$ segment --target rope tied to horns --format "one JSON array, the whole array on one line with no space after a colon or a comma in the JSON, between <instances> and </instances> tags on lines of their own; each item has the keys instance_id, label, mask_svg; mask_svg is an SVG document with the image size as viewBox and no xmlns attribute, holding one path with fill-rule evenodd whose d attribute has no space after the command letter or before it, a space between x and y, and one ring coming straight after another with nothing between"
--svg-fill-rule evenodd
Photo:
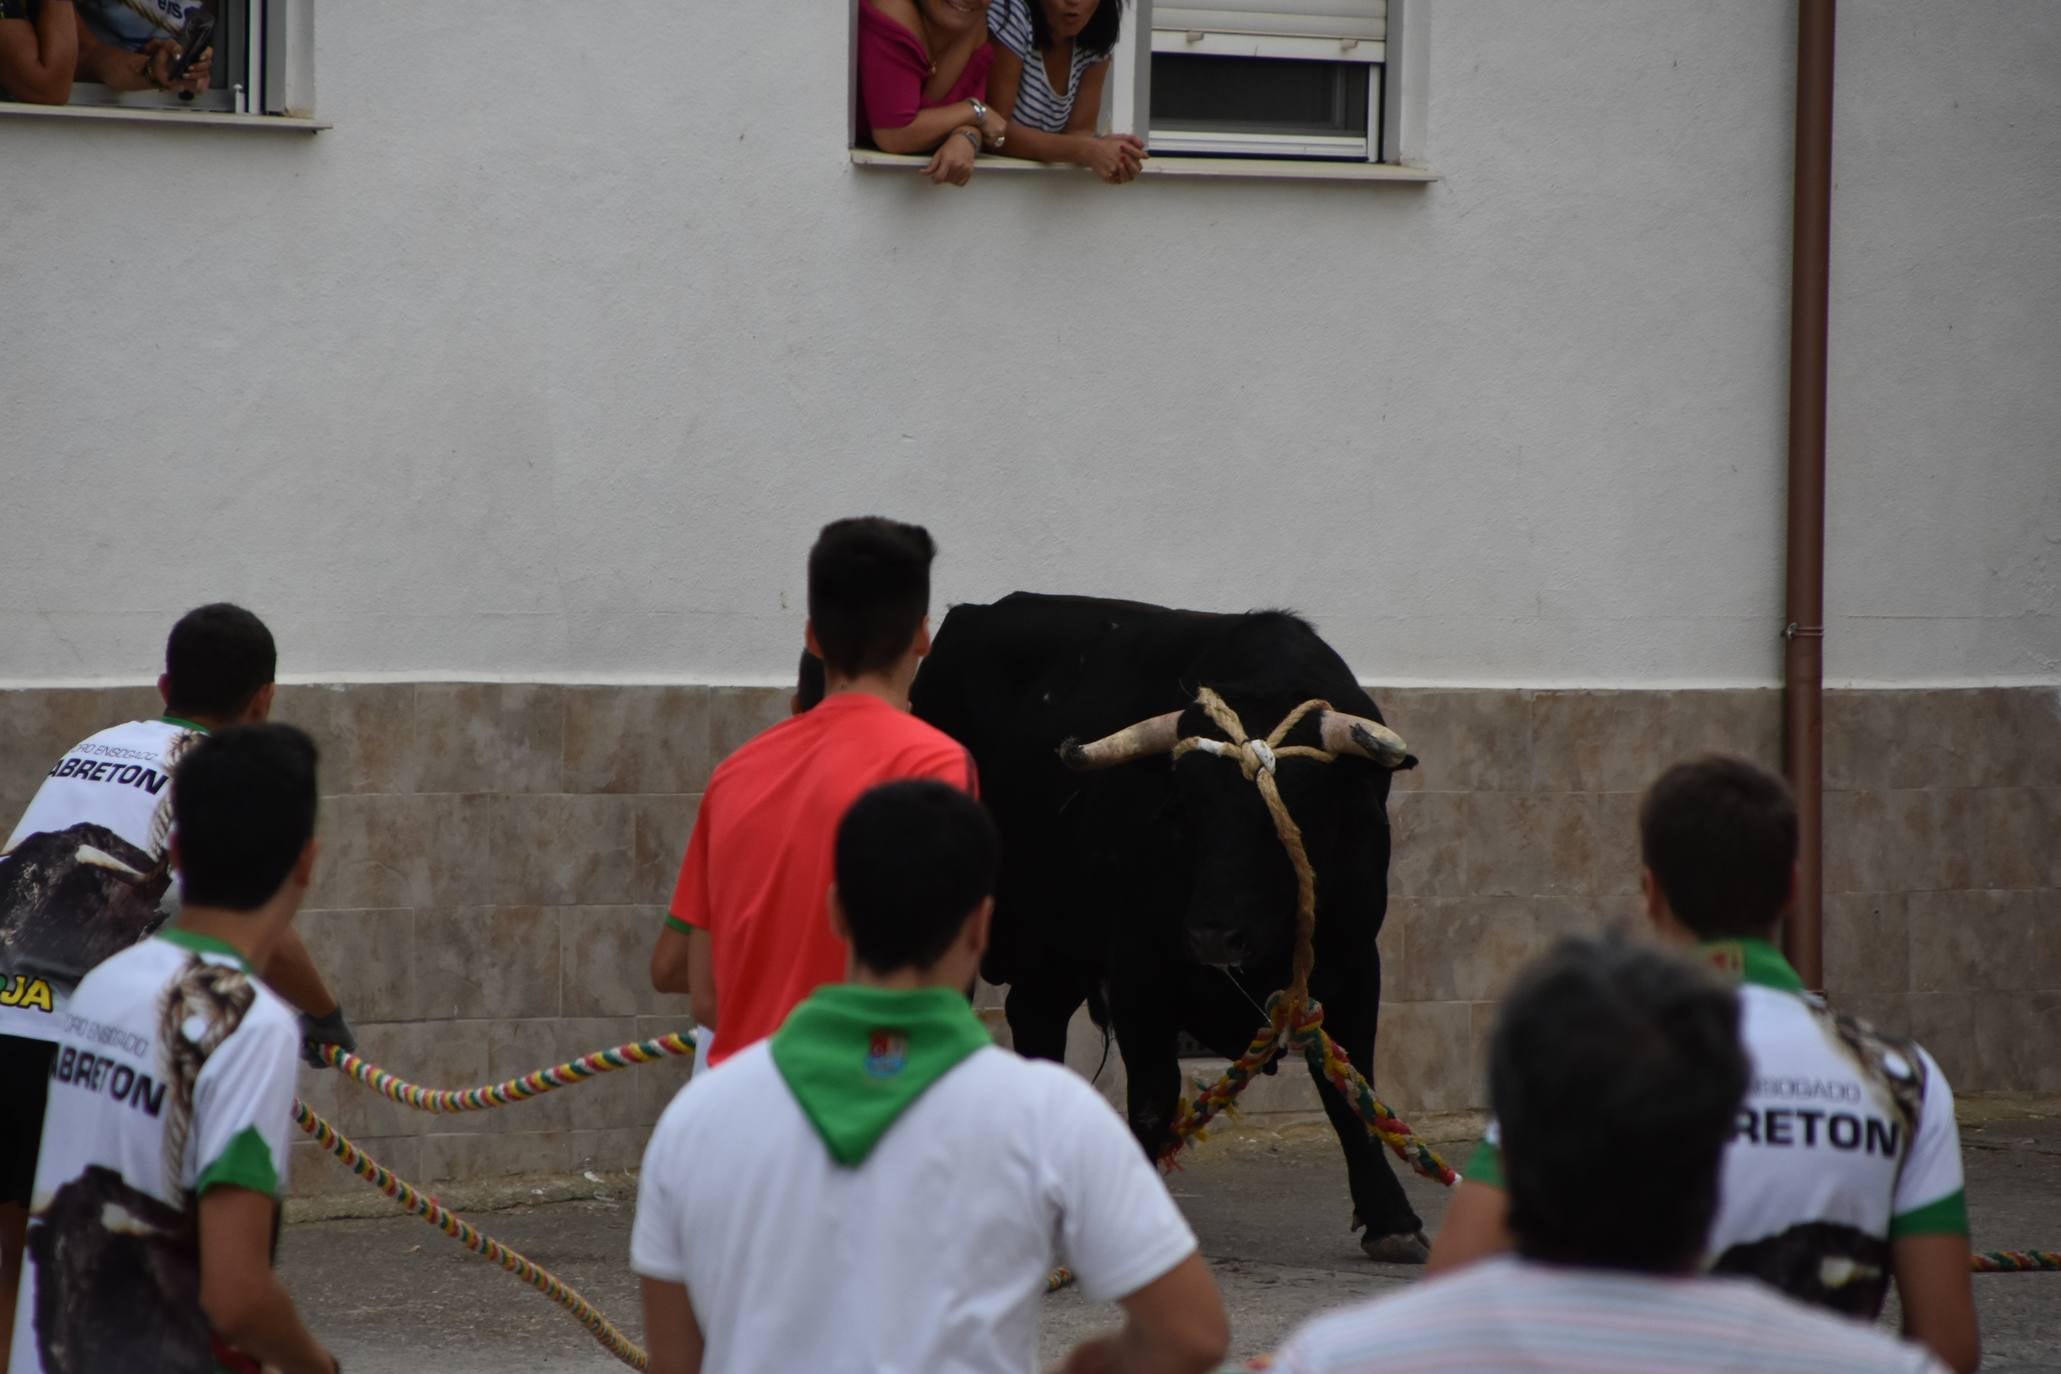
<instances>
[{"instance_id":1,"label":"rope tied to horns","mask_svg":"<svg viewBox=\"0 0 2061 1374\"><path fill-rule=\"evenodd\" d=\"M1287 735L1313 711L1330 711L1329 704L1317 698L1299 704L1265 739L1250 738L1236 712L1210 687L1201 688L1196 702L1228 739L1228 743L1194 735L1177 741L1171 752L1176 762L1188 753L1199 751L1236 762L1246 780L1256 785L1295 872L1297 887L1296 936L1291 983L1285 994L1289 1013L1299 1010L1308 1000L1307 987L1314 964L1314 940L1316 913L1316 881L1299 826L1290 815L1275 777L1281 758L1308 758L1328 765L1339 756L1330 750L1309 746L1284 746Z\"/></svg>"},{"instance_id":2,"label":"rope tied to horns","mask_svg":"<svg viewBox=\"0 0 2061 1374\"><path fill-rule=\"evenodd\" d=\"M1317 900L1316 876L1300 829L1280 792L1276 774L1283 759L1304 759L1328 765L1342 757L1338 748L1285 744L1291 732L1314 712L1330 716L1333 708L1323 699L1310 699L1293 708L1267 737L1250 736L1237 712L1213 689L1204 686L1195 701L1226 739L1187 735L1162 745L1175 761L1195 751L1232 761L1259 792L1296 876L1296 934L1289 985L1268 999L1266 1024L1214 1085L1197 1084L1197 1095L1178 1104L1173 1143L1160 1161L1171 1168L1182 1146L1201 1137L1213 1118L1230 1109L1250 1081L1283 1055L1298 1054L1354 1108L1369 1132L1418 1172L1450 1187L1460 1176L1383 1103L1324 1028L1323 1008L1309 997L1308 986L1313 969ZM1380 744L1370 751L1363 733L1382 729L1377 722L1354 720L1348 738L1362 738L1350 748L1369 757L1382 757ZM1086 766L1098 766L1084 750L1066 749L1069 761L1088 759ZM1390 758L1407 762L1399 741L1390 735ZM1149 723L1129 738L1143 744L1156 732Z\"/></svg>"}]
</instances>

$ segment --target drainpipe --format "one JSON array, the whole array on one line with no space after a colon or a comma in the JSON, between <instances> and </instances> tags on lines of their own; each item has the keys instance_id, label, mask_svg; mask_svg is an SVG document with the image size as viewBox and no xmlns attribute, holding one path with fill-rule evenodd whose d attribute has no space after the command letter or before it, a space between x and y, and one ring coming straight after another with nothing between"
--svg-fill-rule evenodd
<instances>
[{"instance_id":1,"label":"drainpipe","mask_svg":"<svg viewBox=\"0 0 2061 1374\"><path fill-rule=\"evenodd\" d=\"M1822 721L1825 450L1833 67L1836 0L1798 0L1788 471L1787 570L1784 670L1786 769L1798 806L1800 833L1797 894L1783 937L1787 956L1810 988L1822 988Z\"/></svg>"}]
</instances>

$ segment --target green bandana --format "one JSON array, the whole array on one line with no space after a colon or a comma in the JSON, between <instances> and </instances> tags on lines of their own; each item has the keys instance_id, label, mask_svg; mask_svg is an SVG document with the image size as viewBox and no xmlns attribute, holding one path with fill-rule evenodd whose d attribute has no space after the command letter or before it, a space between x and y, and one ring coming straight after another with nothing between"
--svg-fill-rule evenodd
<instances>
[{"instance_id":1,"label":"green bandana","mask_svg":"<svg viewBox=\"0 0 2061 1374\"><path fill-rule=\"evenodd\" d=\"M823 986L793 1011L769 1042L772 1061L838 1163L852 1167L863 1162L880 1139L925 1090L974 1052L993 1043L963 995L947 987L900 991L845 984Z\"/></svg>"},{"instance_id":2,"label":"green bandana","mask_svg":"<svg viewBox=\"0 0 2061 1374\"><path fill-rule=\"evenodd\" d=\"M1779 950L1769 942L1756 939L1737 940L1706 943L1700 947L1713 966L1739 982L1789 992L1805 991L1804 983Z\"/></svg>"}]
</instances>

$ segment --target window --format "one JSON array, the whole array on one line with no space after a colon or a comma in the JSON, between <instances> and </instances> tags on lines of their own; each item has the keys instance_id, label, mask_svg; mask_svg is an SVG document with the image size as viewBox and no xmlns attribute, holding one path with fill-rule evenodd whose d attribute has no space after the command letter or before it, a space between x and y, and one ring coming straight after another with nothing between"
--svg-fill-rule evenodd
<instances>
[{"instance_id":1,"label":"window","mask_svg":"<svg viewBox=\"0 0 2061 1374\"><path fill-rule=\"evenodd\" d=\"M74 0L83 32L68 105L181 115L286 115L306 119L313 115L312 0ZM152 78L153 72L180 71L179 62L190 74L179 90L162 89ZM194 62L204 51L212 54L203 68ZM153 67L153 51L166 51Z\"/></svg>"},{"instance_id":2,"label":"window","mask_svg":"<svg viewBox=\"0 0 2061 1374\"><path fill-rule=\"evenodd\" d=\"M1141 0L1138 41L1150 44L1136 67L1133 118L1150 129L1148 141L1155 156L1193 156L1369 162L1382 161L1389 3L1379 0Z\"/></svg>"}]
</instances>

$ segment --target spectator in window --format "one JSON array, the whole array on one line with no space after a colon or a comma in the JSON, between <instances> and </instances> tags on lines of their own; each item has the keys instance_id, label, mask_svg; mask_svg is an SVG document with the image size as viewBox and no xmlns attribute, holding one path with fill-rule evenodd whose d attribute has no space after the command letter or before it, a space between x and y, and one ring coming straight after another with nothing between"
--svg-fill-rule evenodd
<instances>
[{"instance_id":1,"label":"spectator in window","mask_svg":"<svg viewBox=\"0 0 2061 1374\"><path fill-rule=\"evenodd\" d=\"M0 96L15 102L60 105L69 101L77 63L77 36L81 25L71 0L0 0Z\"/></svg>"},{"instance_id":2,"label":"spectator in window","mask_svg":"<svg viewBox=\"0 0 2061 1374\"><path fill-rule=\"evenodd\" d=\"M1793 1301L1751 1279L1697 1275L1706 1235L1718 1209L1727 1144L1752 1072L1736 996L1708 972L1656 946L1610 940L1569 940L1527 973L1501 1010L1490 1050L1490 1097L1502 1127L1509 1224L1518 1252L1316 1319L1294 1335L1276 1363L1285 1374L1513 1374L1535 1370L1663 1370L1678 1374L1945 1373L1926 1350Z\"/></svg>"},{"instance_id":3,"label":"spectator in window","mask_svg":"<svg viewBox=\"0 0 2061 1374\"><path fill-rule=\"evenodd\" d=\"M78 79L123 91L160 90L191 96L207 89L211 78L213 47L202 50L184 74L175 79L171 70L178 60L187 26L197 18L214 16L212 0L75 0L78 13Z\"/></svg>"},{"instance_id":4,"label":"spectator in window","mask_svg":"<svg viewBox=\"0 0 2061 1374\"><path fill-rule=\"evenodd\" d=\"M1111 185L1135 179L1147 154L1143 141L1130 134L1098 134L1102 103L1112 53L1120 33L1123 0L994 0L987 22L997 51L990 81L994 112L1007 120L1006 151L1024 158L1085 166Z\"/></svg>"},{"instance_id":5,"label":"spectator in window","mask_svg":"<svg viewBox=\"0 0 2061 1374\"><path fill-rule=\"evenodd\" d=\"M884 152L933 154L923 173L937 184L966 185L983 142L999 148L1006 137L1007 121L989 109L983 100L995 54L987 31L987 0L860 0L858 18L860 116L863 134Z\"/></svg>"}]
</instances>

